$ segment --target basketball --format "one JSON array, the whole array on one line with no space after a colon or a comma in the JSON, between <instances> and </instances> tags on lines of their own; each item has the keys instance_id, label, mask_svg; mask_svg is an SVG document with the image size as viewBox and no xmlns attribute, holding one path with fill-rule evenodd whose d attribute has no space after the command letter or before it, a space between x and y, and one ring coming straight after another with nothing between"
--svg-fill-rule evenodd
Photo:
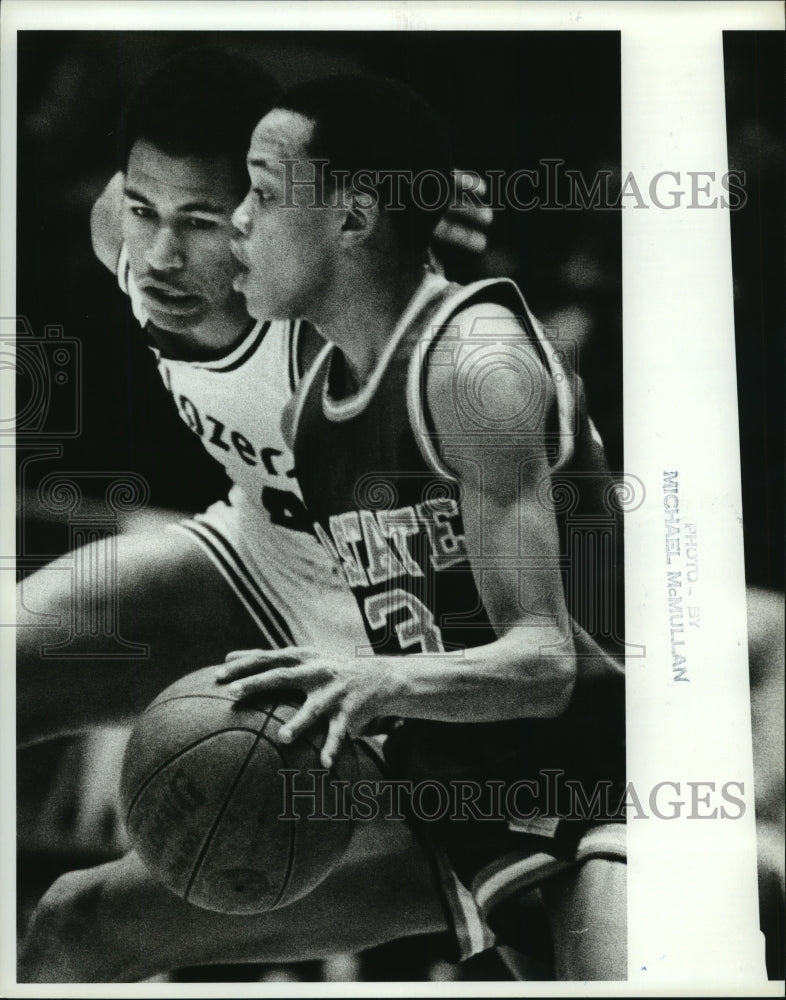
<instances>
[{"instance_id":1,"label":"basketball","mask_svg":"<svg viewBox=\"0 0 786 1000\"><path fill-rule=\"evenodd\" d=\"M317 724L288 745L275 741L279 728L294 715L304 696L284 691L237 703L215 679L215 667L207 667L182 678L158 695L138 720L128 744L121 773L120 794L129 839L151 874L182 899L209 910L233 914L253 914L275 909L305 895L326 877L346 851L354 826L342 811L341 784L357 780L357 756L350 740L345 742L328 773L318 758L328 727Z\"/></svg>"}]
</instances>

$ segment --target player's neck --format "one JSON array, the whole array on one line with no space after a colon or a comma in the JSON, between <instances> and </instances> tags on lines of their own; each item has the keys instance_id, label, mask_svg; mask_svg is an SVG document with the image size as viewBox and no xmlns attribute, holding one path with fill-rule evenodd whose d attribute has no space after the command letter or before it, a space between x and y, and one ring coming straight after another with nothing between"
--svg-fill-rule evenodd
<instances>
[{"instance_id":1,"label":"player's neck","mask_svg":"<svg viewBox=\"0 0 786 1000\"><path fill-rule=\"evenodd\" d=\"M241 297L239 301L234 301L225 309L210 316L197 326L181 331L164 330L154 324L149 324L147 329L161 351L167 356L184 360L206 360L226 354L244 335L251 321L245 308L244 301Z\"/></svg>"},{"instance_id":2,"label":"player's neck","mask_svg":"<svg viewBox=\"0 0 786 1000\"><path fill-rule=\"evenodd\" d=\"M328 300L323 303L320 317L310 317L324 338L335 343L346 357L351 373L359 388L364 384L373 371L405 308L423 281L425 267L419 262L397 270L377 266L366 267L361 273L357 268L335 281Z\"/></svg>"}]
</instances>

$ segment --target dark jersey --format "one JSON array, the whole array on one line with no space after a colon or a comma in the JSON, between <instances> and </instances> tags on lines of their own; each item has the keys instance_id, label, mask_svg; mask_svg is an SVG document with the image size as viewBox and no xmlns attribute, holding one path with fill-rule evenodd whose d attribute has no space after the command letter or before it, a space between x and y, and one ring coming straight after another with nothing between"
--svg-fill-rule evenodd
<instances>
[{"instance_id":1,"label":"dark jersey","mask_svg":"<svg viewBox=\"0 0 786 1000\"><path fill-rule=\"evenodd\" d=\"M319 538L341 567L360 607L370 644L357 655L456 651L493 642L497 636L482 602L466 552L458 482L443 462L424 401L425 361L449 357L457 335L450 322L458 313L479 302L504 307L517 317L516 333L528 358L533 345L554 382L557 404L542 417L552 470L538 497L554 508L563 547L560 558L567 606L576 624L576 651L592 658L596 676L591 683L579 682L567 713L555 720L518 720L490 723L452 723L407 719L389 736L387 754L395 770L408 778L503 780L531 777L551 768L585 784L608 779L618 787L624 776L624 694L621 668L615 659L621 627L615 603L622 584L617 568L620 533L612 486L600 443L586 414L580 384L568 361L566 345L555 348L537 331L515 284L504 279L460 287L429 275L409 305L367 385L353 397L345 395L343 357L335 347L325 348L310 374L296 419L295 462L303 496Z\"/></svg>"}]
</instances>

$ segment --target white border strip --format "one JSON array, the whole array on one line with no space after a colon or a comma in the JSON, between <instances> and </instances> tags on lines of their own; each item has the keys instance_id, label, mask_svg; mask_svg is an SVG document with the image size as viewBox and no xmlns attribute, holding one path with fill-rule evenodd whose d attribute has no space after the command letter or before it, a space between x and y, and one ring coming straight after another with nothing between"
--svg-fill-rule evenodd
<instances>
[{"instance_id":1,"label":"white border strip","mask_svg":"<svg viewBox=\"0 0 786 1000\"><path fill-rule=\"evenodd\" d=\"M783 6L776 0L715 0L712 4L697 0L677 2L670 0L568 3L560 0L525 3L520 0L488 0L480 5L476 0L376 0L372 3L353 0L300 0L295 4L272 0L190 0L186 2L151 0L3 0L5 30L24 28L36 29L235 30L567 30L640 30L644 24L670 23L670 33L688 34L703 26L721 30L769 30L783 28Z\"/></svg>"},{"instance_id":2,"label":"white border strip","mask_svg":"<svg viewBox=\"0 0 786 1000\"><path fill-rule=\"evenodd\" d=\"M724 969L730 988L764 977L763 938L759 932L737 406L729 212L721 207L699 208L713 200L693 191L689 170L714 173L717 189L727 168L722 37L717 22L702 17L692 31L674 32L672 24L646 19L622 36L622 177L631 172L648 201L648 181L663 170L674 171L661 190L685 189L680 208L627 208L623 215L623 283L625 468L646 483L646 501L626 523L626 640L646 644L646 658L629 661L627 688L629 748L628 776L645 802L646 820L629 813L629 975L633 984L665 983L702 984ZM728 806L720 791L729 781L744 784L745 814L737 819L699 819L713 809L693 802L690 781L712 783L713 806ZM645 797L665 781L676 783L659 800L685 799L681 816L672 817L670 806L657 806L660 818ZM699 556L697 571L687 559L689 525L695 525ZM678 493L663 493L665 472L677 472ZM695 792L701 800L710 785Z\"/></svg>"}]
</instances>

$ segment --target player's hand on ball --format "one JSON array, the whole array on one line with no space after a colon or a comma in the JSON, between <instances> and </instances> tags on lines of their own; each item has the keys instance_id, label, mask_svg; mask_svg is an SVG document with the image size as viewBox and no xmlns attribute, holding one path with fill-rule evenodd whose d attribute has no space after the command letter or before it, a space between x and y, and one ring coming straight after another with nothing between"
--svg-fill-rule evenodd
<instances>
[{"instance_id":1,"label":"player's hand on ball","mask_svg":"<svg viewBox=\"0 0 786 1000\"><path fill-rule=\"evenodd\" d=\"M385 708L396 693L397 675L390 658L381 656L357 659L323 654L316 650L303 647L293 647L285 650L253 650L230 653L225 664L217 670L217 682L229 684L231 695L239 700L280 688L298 689L306 693L306 700L299 710L279 731L278 738L283 742L291 742L323 716L328 719L328 732L321 753L322 766L329 768L344 737L360 735L366 725L375 717L390 714Z\"/></svg>"},{"instance_id":2,"label":"player's hand on ball","mask_svg":"<svg viewBox=\"0 0 786 1000\"><path fill-rule=\"evenodd\" d=\"M467 171L457 170L453 172L455 195L443 217L438 224L434 232L434 240L442 245L479 254L483 253L488 245L486 231L490 227L493 217L492 209L476 203L487 194L486 182L478 175Z\"/></svg>"}]
</instances>

